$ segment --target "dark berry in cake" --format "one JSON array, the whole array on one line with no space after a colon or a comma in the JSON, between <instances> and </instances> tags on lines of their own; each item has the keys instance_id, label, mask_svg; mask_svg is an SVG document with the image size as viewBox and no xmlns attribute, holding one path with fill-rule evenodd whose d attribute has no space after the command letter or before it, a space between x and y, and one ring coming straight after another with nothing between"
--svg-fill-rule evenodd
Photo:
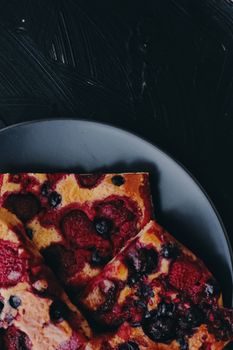
<instances>
[{"instance_id":1,"label":"dark berry in cake","mask_svg":"<svg viewBox=\"0 0 233 350\"><path fill-rule=\"evenodd\" d=\"M101 218L96 218L94 221L95 229L98 234L105 238L108 238L110 235L111 230L113 226L112 221L106 218L100 217Z\"/></svg>"},{"instance_id":2,"label":"dark berry in cake","mask_svg":"<svg viewBox=\"0 0 233 350\"><path fill-rule=\"evenodd\" d=\"M8 287L16 285L21 279L23 276L25 272L26 268L26 260L20 257L19 256L18 252L18 248L14 243L6 241L0 239L0 267L1 265L0 274L0 288Z\"/></svg>"},{"instance_id":3,"label":"dark berry in cake","mask_svg":"<svg viewBox=\"0 0 233 350\"><path fill-rule=\"evenodd\" d=\"M50 306L50 317L53 322L57 322L58 323L68 318L69 310L67 306L63 301L59 300L55 300Z\"/></svg>"},{"instance_id":4,"label":"dark berry in cake","mask_svg":"<svg viewBox=\"0 0 233 350\"><path fill-rule=\"evenodd\" d=\"M112 177L112 183L116 186L120 186L124 184L125 182L125 180L123 176L119 175L116 175Z\"/></svg>"},{"instance_id":5,"label":"dark berry in cake","mask_svg":"<svg viewBox=\"0 0 233 350\"><path fill-rule=\"evenodd\" d=\"M139 251L143 253L142 254L146 256L146 262L144 266L144 268L145 274L149 274L151 273L157 268L158 258L157 252L153 249L152 248L150 249L142 249Z\"/></svg>"},{"instance_id":6,"label":"dark berry in cake","mask_svg":"<svg viewBox=\"0 0 233 350\"><path fill-rule=\"evenodd\" d=\"M141 275L130 275L128 278L127 282L130 287L131 285L131 287L135 285L135 283L137 283L140 276Z\"/></svg>"},{"instance_id":7,"label":"dark berry in cake","mask_svg":"<svg viewBox=\"0 0 233 350\"><path fill-rule=\"evenodd\" d=\"M10 306L15 309L17 309L21 304L21 300L18 296L12 295L11 297L10 295L9 302Z\"/></svg>"},{"instance_id":8,"label":"dark berry in cake","mask_svg":"<svg viewBox=\"0 0 233 350\"><path fill-rule=\"evenodd\" d=\"M4 304L1 300L0 303L0 315L4 307Z\"/></svg>"},{"instance_id":9,"label":"dark berry in cake","mask_svg":"<svg viewBox=\"0 0 233 350\"><path fill-rule=\"evenodd\" d=\"M159 303L157 313L159 317L163 316L164 317L173 317L176 309L176 305L174 303L170 302L171 303L165 303L167 302L163 301Z\"/></svg>"},{"instance_id":10,"label":"dark berry in cake","mask_svg":"<svg viewBox=\"0 0 233 350\"><path fill-rule=\"evenodd\" d=\"M50 191L50 185L48 181L45 181L42 186L41 188L41 192L42 196L47 197Z\"/></svg>"},{"instance_id":11,"label":"dark berry in cake","mask_svg":"<svg viewBox=\"0 0 233 350\"><path fill-rule=\"evenodd\" d=\"M60 227L63 235L70 247L69 250L73 252L74 257L76 256L75 260L77 261L79 268L76 269L76 272L84 266L86 262L93 263L96 267L100 256L102 262L109 260L109 255L111 258L111 242L102 235L96 232L94 224L82 210L74 209L64 214L61 220ZM87 253L81 254L85 252L80 252L80 249L85 249ZM102 226L102 229L104 230L107 228ZM98 251L98 255L93 251ZM57 260L59 261L60 257L58 256ZM91 260L93 255L93 261ZM64 259L61 260L64 262Z\"/></svg>"},{"instance_id":12,"label":"dark berry in cake","mask_svg":"<svg viewBox=\"0 0 233 350\"><path fill-rule=\"evenodd\" d=\"M205 284L205 292L208 298L209 297L215 297L220 295L220 289L217 283L214 279L212 279L208 280Z\"/></svg>"},{"instance_id":13,"label":"dark berry in cake","mask_svg":"<svg viewBox=\"0 0 233 350\"><path fill-rule=\"evenodd\" d=\"M107 292L105 298L105 302L99 307L98 312L103 313L107 312L111 310L115 302L116 298L117 290L115 285L112 285Z\"/></svg>"},{"instance_id":14,"label":"dark berry in cake","mask_svg":"<svg viewBox=\"0 0 233 350\"><path fill-rule=\"evenodd\" d=\"M72 244L76 245L76 244L81 247L88 245L88 240L90 243L90 233L92 233L94 229L92 224L88 217L83 211L76 209L74 209L65 214L62 219L60 224L62 232L65 236L66 239ZM84 244L81 243L83 242ZM86 242L87 244L84 243Z\"/></svg>"},{"instance_id":15,"label":"dark berry in cake","mask_svg":"<svg viewBox=\"0 0 233 350\"><path fill-rule=\"evenodd\" d=\"M124 245L127 240L136 234L137 230L137 225L139 217L138 207L137 207L136 203L128 198L125 198L114 196L108 198L103 201L99 201L94 204L93 209L95 213L96 218L102 218L112 221L111 234L111 240L113 244L113 254L116 254Z\"/></svg>"},{"instance_id":16,"label":"dark berry in cake","mask_svg":"<svg viewBox=\"0 0 233 350\"><path fill-rule=\"evenodd\" d=\"M102 174L85 174L81 175L76 175L76 178L78 182L79 186L84 188L91 189L97 186L101 181L104 177L104 175Z\"/></svg>"},{"instance_id":17,"label":"dark berry in cake","mask_svg":"<svg viewBox=\"0 0 233 350\"><path fill-rule=\"evenodd\" d=\"M168 243L164 245L163 246L161 252L163 257L167 259L175 259L180 255L180 251L177 245L176 245L172 243Z\"/></svg>"},{"instance_id":18,"label":"dark berry in cake","mask_svg":"<svg viewBox=\"0 0 233 350\"><path fill-rule=\"evenodd\" d=\"M180 337L182 338L178 338L177 341L180 345L180 350L188 350L189 348L188 342L187 341L185 337Z\"/></svg>"},{"instance_id":19,"label":"dark berry in cake","mask_svg":"<svg viewBox=\"0 0 233 350\"><path fill-rule=\"evenodd\" d=\"M103 257L97 249L92 250L91 261L94 266L98 266L105 265L109 259L108 257L104 256Z\"/></svg>"},{"instance_id":20,"label":"dark berry in cake","mask_svg":"<svg viewBox=\"0 0 233 350\"><path fill-rule=\"evenodd\" d=\"M196 306L192 306L187 312L186 317L187 322L191 325L192 328L194 328L200 325L204 320L204 316L201 310Z\"/></svg>"},{"instance_id":21,"label":"dark berry in cake","mask_svg":"<svg viewBox=\"0 0 233 350\"><path fill-rule=\"evenodd\" d=\"M147 299L151 297L154 297L154 293L152 288L149 284L145 284L142 280L142 283L139 288L137 292L137 295L142 298L146 298Z\"/></svg>"},{"instance_id":22,"label":"dark berry in cake","mask_svg":"<svg viewBox=\"0 0 233 350\"><path fill-rule=\"evenodd\" d=\"M167 342L172 340L175 339L176 333L176 323L174 319L175 318L165 317L159 317L159 316L156 309L155 311L151 312L149 318L145 319L144 320L142 327L144 332L148 337L154 341L163 342Z\"/></svg>"},{"instance_id":23,"label":"dark berry in cake","mask_svg":"<svg viewBox=\"0 0 233 350\"><path fill-rule=\"evenodd\" d=\"M141 275L148 274L155 270L157 266L158 258L157 253L154 249L150 249L142 248L139 250L133 250L129 252L125 260L126 264L129 268L133 274L139 274Z\"/></svg>"},{"instance_id":24,"label":"dark berry in cake","mask_svg":"<svg viewBox=\"0 0 233 350\"><path fill-rule=\"evenodd\" d=\"M30 340L26 334L15 327L14 326L10 326L5 332L3 336L3 349L6 350L32 350L32 345Z\"/></svg>"},{"instance_id":25,"label":"dark berry in cake","mask_svg":"<svg viewBox=\"0 0 233 350\"><path fill-rule=\"evenodd\" d=\"M54 191L50 193L48 198L49 204L52 208L55 208L61 203L62 199L61 195L58 193Z\"/></svg>"},{"instance_id":26,"label":"dark berry in cake","mask_svg":"<svg viewBox=\"0 0 233 350\"><path fill-rule=\"evenodd\" d=\"M207 323L209 331L214 334L217 339L219 340L223 340L232 339L233 329L233 314L232 310L223 309L222 311L218 310L208 312L207 316L208 318L208 323Z\"/></svg>"},{"instance_id":27,"label":"dark berry in cake","mask_svg":"<svg viewBox=\"0 0 233 350\"><path fill-rule=\"evenodd\" d=\"M132 341L127 342L123 343L118 346L117 350L140 350L138 345L134 342Z\"/></svg>"},{"instance_id":28,"label":"dark berry in cake","mask_svg":"<svg viewBox=\"0 0 233 350\"><path fill-rule=\"evenodd\" d=\"M39 212L40 208L40 203L37 197L33 194L32 193L22 194L18 193L20 194L12 194L7 197L4 203L4 207L6 208L17 216L21 221L25 222L29 221Z\"/></svg>"}]
</instances>

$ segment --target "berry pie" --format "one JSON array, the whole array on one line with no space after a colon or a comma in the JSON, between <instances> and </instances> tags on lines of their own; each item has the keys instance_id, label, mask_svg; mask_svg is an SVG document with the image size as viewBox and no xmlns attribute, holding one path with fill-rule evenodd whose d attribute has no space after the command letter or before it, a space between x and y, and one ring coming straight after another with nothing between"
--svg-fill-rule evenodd
<instances>
[{"instance_id":1,"label":"berry pie","mask_svg":"<svg viewBox=\"0 0 233 350\"><path fill-rule=\"evenodd\" d=\"M89 175L67 174L58 173L52 174L20 173L22 174L0 174L0 205L12 212L24 223L28 235L35 245L44 256L48 265L52 268L68 291L76 293L92 278L98 274L106 263L123 247L127 240L136 235L152 217L152 209L148 173L124 174L95 174Z\"/></svg>"},{"instance_id":2,"label":"berry pie","mask_svg":"<svg viewBox=\"0 0 233 350\"><path fill-rule=\"evenodd\" d=\"M0 349L3 350L71 350L83 349L82 347L90 335L90 330L87 323L65 294L58 285L50 270L45 266L42 257L34 248L26 236L22 225L15 215L9 212L5 209L1 207L0 212Z\"/></svg>"},{"instance_id":3,"label":"berry pie","mask_svg":"<svg viewBox=\"0 0 233 350\"><path fill-rule=\"evenodd\" d=\"M136 237L132 238L121 252L109 263L105 267L100 274L89 282L79 300L85 313L96 330L101 331L107 329L115 334L101 337L90 343L86 349L142 350L147 349L215 350L222 349L229 341L233 340L233 311L222 307L222 297L217 283L212 275L205 266L203 262L177 241L155 222L151 220Z\"/></svg>"}]
</instances>

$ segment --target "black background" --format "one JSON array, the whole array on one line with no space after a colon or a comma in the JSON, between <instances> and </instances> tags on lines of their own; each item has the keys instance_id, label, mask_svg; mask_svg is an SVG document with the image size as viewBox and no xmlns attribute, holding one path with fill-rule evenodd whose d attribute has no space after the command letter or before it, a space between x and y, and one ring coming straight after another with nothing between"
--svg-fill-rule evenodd
<instances>
[{"instance_id":1,"label":"black background","mask_svg":"<svg viewBox=\"0 0 233 350\"><path fill-rule=\"evenodd\" d=\"M156 0L150 1L60 0L0 0L0 117L3 126L27 120L47 118L82 118L98 120L125 127L147 138L167 151L186 166L200 182L212 199L224 222L233 243L233 217L232 212L233 188L232 184L233 176L232 158L233 142L233 2L224 0Z\"/></svg>"}]
</instances>

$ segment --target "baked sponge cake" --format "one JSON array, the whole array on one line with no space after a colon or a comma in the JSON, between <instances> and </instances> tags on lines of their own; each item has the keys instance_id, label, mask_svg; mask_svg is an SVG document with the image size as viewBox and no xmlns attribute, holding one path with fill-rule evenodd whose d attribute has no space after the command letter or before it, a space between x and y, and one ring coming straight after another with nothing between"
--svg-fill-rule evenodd
<instances>
[{"instance_id":1,"label":"baked sponge cake","mask_svg":"<svg viewBox=\"0 0 233 350\"><path fill-rule=\"evenodd\" d=\"M151 220L137 236L133 238L119 254L104 268L102 272L89 283L79 301L88 316L100 329L117 329L115 334L103 339L96 339L94 343L90 344L88 349L109 349L126 350L150 349L213 350L222 349L227 343L233 339L233 311L222 308L222 300L220 290L213 276L198 258L176 240L155 222Z\"/></svg>"},{"instance_id":2,"label":"baked sponge cake","mask_svg":"<svg viewBox=\"0 0 233 350\"><path fill-rule=\"evenodd\" d=\"M24 223L27 233L37 248L45 257L47 262L54 270L58 277L69 290L76 292L101 271L102 267L123 247L126 241L137 234L140 230L152 217L152 209L148 173L120 174L93 174L89 175L67 174L46 174L22 173L20 174L0 174L0 205L12 212Z\"/></svg>"},{"instance_id":3,"label":"baked sponge cake","mask_svg":"<svg viewBox=\"0 0 233 350\"><path fill-rule=\"evenodd\" d=\"M56 282L50 270L46 267L40 254L33 248L32 244L27 238L22 225L15 215L9 212L5 208L0 208L0 346L0 350L66 350L81 349L87 340L91 333L87 323L76 308L71 303L66 295Z\"/></svg>"}]
</instances>

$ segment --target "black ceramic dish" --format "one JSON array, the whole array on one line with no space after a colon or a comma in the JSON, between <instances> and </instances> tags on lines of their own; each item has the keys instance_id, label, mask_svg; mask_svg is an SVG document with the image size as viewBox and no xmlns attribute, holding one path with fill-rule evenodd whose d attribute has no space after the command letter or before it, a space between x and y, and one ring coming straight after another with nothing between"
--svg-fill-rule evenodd
<instances>
[{"instance_id":1,"label":"black ceramic dish","mask_svg":"<svg viewBox=\"0 0 233 350\"><path fill-rule=\"evenodd\" d=\"M184 243L201 257L212 271L222 285L226 305L231 305L233 292L232 288L233 276L232 254L230 245L222 223L213 205L201 187L185 169L174 160L155 146L140 138L126 131L103 124L79 120L54 120L52 121L45 121L26 123L2 129L0 133L0 148L1 152L0 167L0 172L37 171L73 171L82 172L103 171L109 172L114 171L149 171L151 175L151 184L156 218L182 242Z\"/></svg>"}]
</instances>

